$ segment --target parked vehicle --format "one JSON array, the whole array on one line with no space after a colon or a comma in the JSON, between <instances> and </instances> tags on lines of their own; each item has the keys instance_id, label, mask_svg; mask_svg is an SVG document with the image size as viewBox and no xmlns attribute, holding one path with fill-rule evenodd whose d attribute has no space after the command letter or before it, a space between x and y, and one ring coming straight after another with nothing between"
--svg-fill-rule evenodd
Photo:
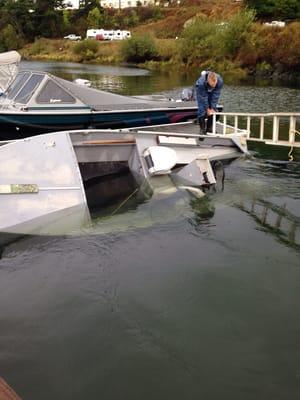
<instances>
[{"instance_id":1,"label":"parked vehicle","mask_svg":"<svg viewBox=\"0 0 300 400\"><path fill-rule=\"evenodd\" d=\"M111 40L122 40L127 39L131 37L131 33L130 31L122 30L114 30L94 29L88 29L87 31L86 38L100 40L100 41Z\"/></svg>"},{"instance_id":2,"label":"parked vehicle","mask_svg":"<svg viewBox=\"0 0 300 400\"><path fill-rule=\"evenodd\" d=\"M272 21L270 22L265 22L264 25L266 26L275 27L279 27L281 28L286 26L284 25L286 25L284 21Z\"/></svg>"},{"instance_id":3,"label":"parked vehicle","mask_svg":"<svg viewBox=\"0 0 300 400\"><path fill-rule=\"evenodd\" d=\"M81 36L73 34L68 34L70 35L64 36L64 39L75 41L77 41L81 40Z\"/></svg>"},{"instance_id":4,"label":"parked vehicle","mask_svg":"<svg viewBox=\"0 0 300 400\"><path fill-rule=\"evenodd\" d=\"M131 37L131 35L130 31L122 30L115 30L113 33L113 40L122 40L127 39Z\"/></svg>"}]
</instances>

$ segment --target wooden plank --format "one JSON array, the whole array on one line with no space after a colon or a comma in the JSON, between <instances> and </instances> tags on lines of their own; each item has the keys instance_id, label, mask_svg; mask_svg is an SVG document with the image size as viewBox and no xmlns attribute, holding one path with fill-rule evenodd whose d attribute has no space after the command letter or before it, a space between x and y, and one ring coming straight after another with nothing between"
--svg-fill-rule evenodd
<instances>
[{"instance_id":1,"label":"wooden plank","mask_svg":"<svg viewBox=\"0 0 300 400\"><path fill-rule=\"evenodd\" d=\"M0 377L0 400L21 400L21 399L9 385Z\"/></svg>"}]
</instances>

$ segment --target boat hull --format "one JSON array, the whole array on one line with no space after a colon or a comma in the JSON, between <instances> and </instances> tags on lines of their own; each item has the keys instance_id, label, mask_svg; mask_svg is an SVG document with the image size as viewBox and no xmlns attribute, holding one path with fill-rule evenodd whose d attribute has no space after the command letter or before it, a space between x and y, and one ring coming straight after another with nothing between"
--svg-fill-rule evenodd
<instances>
[{"instance_id":1,"label":"boat hull","mask_svg":"<svg viewBox=\"0 0 300 400\"><path fill-rule=\"evenodd\" d=\"M50 132L91 128L104 129L117 129L140 126L156 125L183 122L196 117L197 111L196 107L181 109L158 109L126 111L104 112L83 112L79 111L75 112L36 112L23 111L17 112L2 112L0 115L0 141L20 139Z\"/></svg>"}]
</instances>

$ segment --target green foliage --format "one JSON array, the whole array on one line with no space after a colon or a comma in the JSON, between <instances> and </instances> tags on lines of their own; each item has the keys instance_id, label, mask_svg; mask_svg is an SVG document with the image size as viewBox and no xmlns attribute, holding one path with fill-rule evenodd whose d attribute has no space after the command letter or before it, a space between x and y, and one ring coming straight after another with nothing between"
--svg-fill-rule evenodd
<instances>
[{"instance_id":1,"label":"green foliage","mask_svg":"<svg viewBox=\"0 0 300 400\"><path fill-rule=\"evenodd\" d=\"M180 51L183 62L188 64L200 62L211 56L216 53L217 47L217 42L213 43L216 39L217 31L217 25L211 21L206 18L201 17L193 20L183 31L181 40L179 42Z\"/></svg>"},{"instance_id":2,"label":"green foliage","mask_svg":"<svg viewBox=\"0 0 300 400\"><path fill-rule=\"evenodd\" d=\"M87 61L95 58L99 48L99 42L93 39L86 39L75 44L73 50L74 54L75 54L81 57L81 59Z\"/></svg>"},{"instance_id":3,"label":"green foliage","mask_svg":"<svg viewBox=\"0 0 300 400\"><path fill-rule=\"evenodd\" d=\"M0 47L1 51L5 51L16 50L21 47L25 43L23 43L22 39L19 38L13 26L9 24L0 32Z\"/></svg>"},{"instance_id":4,"label":"green foliage","mask_svg":"<svg viewBox=\"0 0 300 400\"><path fill-rule=\"evenodd\" d=\"M255 12L252 10L246 10L236 13L225 25L221 26L219 37L219 41L221 53L227 56L234 56L237 52L247 40L247 37L255 18Z\"/></svg>"},{"instance_id":5,"label":"green foliage","mask_svg":"<svg viewBox=\"0 0 300 400\"><path fill-rule=\"evenodd\" d=\"M122 42L120 48L120 55L123 60L127 62L140 63L150 60L158 58L158 52L154 37L147 34L143 35L136 35L129 39Z\"/></svg>"},{"instance_id":6,"label":"green foliage","mask_svg":"<svg viewBox=\"0 0 300 400\"><path fill-rule=\"evenodd\" d=\"M219 61L225 57L232 58L238 53L238 51L246 42L255 17L254 11L247 9L236 14L230 20L221 22L210 20L204 16L193 20L184 30L179 44L182 61L186 64L193 65L204 63L207 59Z\"/></svg>"},{"instance_id":7,"label":"green foliage","mask_svg":"<svg viewBox=\"0 0 300 400\"><path fill-rule=\"evenodd\" d=\"M39 38L37 39L36 39L31 47L30 52L30 54L36 56L36 55L49 54L47 55L57 52L57 48L55 47L54 43L44 38Z\"/></svg>"},{"instance_id":8,"label":"green foliage","mask_svg":"<svg viewBox=\"0 0 300 400\"><path fill-rule=\"evenodd\" d=\"M87 21L87 25L92 28L98 28L100 27L101 19L101 14L98 8L93 8L88 14Z\"/></svg>"},{"instance_id":9,"label":"green foliage","mask_svg":"<svg viewBox=\"0 0 300 400\"><path fill-rule=\"evenodd\" d=\"M287 19L296 19L300 17L300 4L299 0L263 0L265 1L259 0L245 0L245 3L256 10L258 17L269 17L269 18L273 17Z\"/></svg>"},{"instance_id":10,"label":"green foliage","mask_svg":"<svg viewBox=\"0 0 300 400\"><path fill-rule=\"evenodd\" d=\"M66 10L64 10L63 13L63 26L64 32L70 31L69 30L71 26L69 15L69 12Z\"/></svg>"},{"instance_id":11,"label":"green foliage","mask_svg":"<svg viewBox=\"0 0 300 400\"><path fill-rule=\"evenodd\" d=\"M123 20L123 26L126 27L133 27L137 25L140 21L139 17L135 11L133 9L129 15L124 17Z\"/></svg>"},{"instance_id":12,"label":"green foliage","mask_svg":"<svg viewBox=\"0 0 300 400\"><path fill-rule=\"evenodd\" d=\"M31 10L35 3L31 0L17 1L9 1L7 0L2 2L3 4L1 8L0 19L0 28L8 25L12 26L18 36L23 38L27 37L31 39L33 36L34 27L33 29L33 22L29 10Z\"/></svg>"},{"instance_id":13,"label":"green foliage","mask_svg":"<svg viewBox=\"0 0 300 400\"><path fill-rule=\"evenodd\" d=\"M273 68L272 67L268 62L264 61L261 61L263 62L257 64L256 67L256 72L257 74L266 75L272 73Z\"/></svg>"},{"instance_id":14,"label":"green foliage","mask_svg":"<svg viewBox=\"0 0 300 400\"><path fill-rule=\"evenodd\" d=\"M276 0L275 3L274 15L279 18L288 19L295 19L300 18L300 4L299 0Z\"/></svg>"}]
</instances>

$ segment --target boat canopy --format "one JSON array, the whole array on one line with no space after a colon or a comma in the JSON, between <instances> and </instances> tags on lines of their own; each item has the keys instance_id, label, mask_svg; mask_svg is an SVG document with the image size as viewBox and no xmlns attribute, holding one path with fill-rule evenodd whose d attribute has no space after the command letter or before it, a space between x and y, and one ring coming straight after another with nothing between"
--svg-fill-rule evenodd
<instances>
[{"instance_id":1,"label":"boat canopy","mask_svg":"<svg viewBox=\"0 0 300 400\"><path fill-rule=\"evenodd\" d=\"M103 111L144 109L163 108L177 108L179 103L168 101L156 101L130 96L125 96L96 89L74 83L45 72L37 71L28 71L24 70L19 72L4 94L0 98L0 105L5 106L13 105L14 108L19 108L28 110L41 111L45 110L54 111L67 109L72 110L84 109L88 110ZM185 104L184 102L179 105L184 108Z\"/></svg>"},{"instance_id":2,"label":"boat canopy","mask_svg":"<svg viewBox=\"0 0 300 400\"><path fill-rule=\"evenodd\" d=\"M3 93L11 83L14 79L18 72L21 59L21 58L20 54L16 51L10 51L8 52L0 53L0 91Z\"/></svg>"}]
</instances>

